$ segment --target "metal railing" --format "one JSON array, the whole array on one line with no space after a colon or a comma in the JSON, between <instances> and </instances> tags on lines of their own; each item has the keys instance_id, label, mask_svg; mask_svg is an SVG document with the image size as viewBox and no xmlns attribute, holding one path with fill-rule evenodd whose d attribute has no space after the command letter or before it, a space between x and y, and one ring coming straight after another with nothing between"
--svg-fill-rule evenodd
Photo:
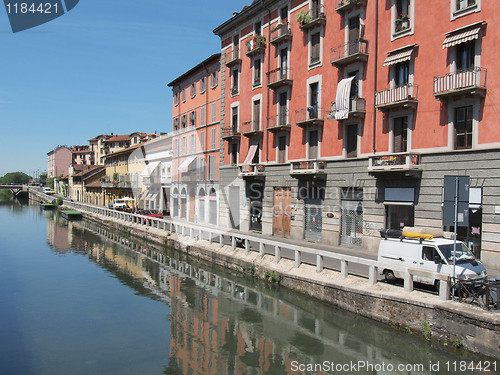
<instances>
[{"instance_id":1,"label":"metal railing","mask_svg":"<svg viewBox=\"0 0 500 375\"><path fill-rule=\"evenodd\" d=\"M367 41L363 39L356 39L356 40L340 45L331 49L330 55L330 59L331 63L341 60L345 58L359 54L367 54Z\"/></svg>"},{"instance_id":2,"label":"metal railing","mask_svg":"<svg viewBox=\"0 0 500 375\"><path fill-rule=\"evenodd\" d=\"M406 84L397 87L391 88L386 90L378 91L375 96L376 106L381 106L388 105L409 100L418 100L418 86L411 84Z\"/></svg>"},{"instance_id":3,"label":"metal railing","mask_svg":"<svg viewBox=\"0 0 500 375\"><path fill-rule=\"evenodd\" d=\"M412 170L410 169L418 170L422 170L421 164L420 155L412 152L405 152L401 153L390 153L377 155L373 156L369 156L369 162L368 171L380 171L403 170Z\"/></svg>"},{"instance_id":4,"label":"metal railing","mask_svg":"<svg viewBox=\"0 0 500 375\"><path fill-rule=\"evenodd\" d=\"M280 25L277 25L271 32L271 42L275 42L279 40L287 38L292 36L292 31L289 23L287 22Z\"/></svg>"},{"instance_id":5,"label":"metal railing","mask_svg":"<svg viewBox=\"0 0 500 375\"><path fill-rule=\"evenodd\" d=\"M298 110L295 111L295 119L296 123L315 120L320 120L324 119L324 111L321 107L311 106L306 108Z\"/></svg>"},{"instance_id":6,"label":"metal railing","mask_svg":"<svg viewBox=\"0 0 500 375\"><path fill-rule=\"evenodd\" d=\"M261 131L261 124L260 120L251 120L253 121L248 121L241 124L240 128L240 132L243 133L248 133Z\"/></svg>"},{"instance_id":7,"label":"metal railing","mask_svg":"<svg viewBox=\"0 0 500 375\"><path fill-rule=\"evenodd\" d=\"M483 282L466 281L457 278L455 283L451 282L455 291L452 297L460 302L476 305L486 310L495 309L500 309L500 277L495 280L490 280Z\"/></svg>"},{"instance_id":8,"label":"metal railing","mask_svg":"<svg viewBox=\"0 0 500 375\"><path fill-rule=\"evenodd\" d=\"M452 94L455 92L466 89L481 88L486 88L487 69L477 67L473 67L472 69L450 73L440 76L434 77L434 82L433 87L435 96L449 93Z\"/></svg>"},{"instance_id":9,"label":"metal railing","mask_svg":"<svg viewBox=\"0 0 500 375\"><path fill-rule=\"evenodd\" d=\"M271 85L276 84L281 81L289 80L293 80L293 69L289 68L278 68L273 70L268 73L268 84Z\"/></svg>"},{"instance_id":10,"label":"metal railing","mask_svg":"<svg viewBox=\"0 0 500 375\"><path fill-rule=\"evenodd\" d=\"M233 45L231 51L227 51L225 56L226 58L226 64L230 64L240 59L240 51L239 46L235 45Z\"/></svg>"}]
</instances>

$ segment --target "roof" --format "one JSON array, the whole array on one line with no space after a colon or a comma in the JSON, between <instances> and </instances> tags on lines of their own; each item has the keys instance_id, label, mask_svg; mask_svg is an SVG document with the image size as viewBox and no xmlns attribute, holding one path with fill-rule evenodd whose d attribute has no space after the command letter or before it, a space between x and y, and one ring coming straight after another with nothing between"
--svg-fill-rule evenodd
<instances>
[{"instance_id":1,"label":"roof","mask_svg":"<svg viewBox=\"0 0 500 375\"><path fill-rule=\"evenodd\" d=\"M271 0L266 1L266 0L261 1L254 0L250 6L245 5L239 14L235 12L234 16L213 30L213 33L219 36L226 32L236 25L247 20L252 18L257 10L258 11L267 10L265 6L270 5L275 2Z\"/></svg>"},{"instance_id":2,"label":"roof","mask_svg":"<svg viewBox=\"0 0 500 375\"><path fill-rule=\"evenodd\" d=\"M102 135L99 135L89 140L89 142L94 142L98 140L99 138L103 137L107 139L111 137L111 135L104 134L100 134Z\"/></svg>"},{"instance_id":3,"label":"roof","mask_svg":"<svg viewBox=\"0 0 500 375\"><path fill-rule=\"evenodd\" d=\"M195 72L209 64L210 64L218 60L220 60L221 53L216 53L211 56L203 61L180 76L175 79L166 86L171 87L172 87L176 85L191 75Z\"/></svg>"},{"instance_id":4,"label":"roof","mask_svg":"<svg viewBox=\"0 0 500 375\"><path fill-rule=\"evenodd\" d=\"M113 136L104 141L106 143L114 142L118 142L132 139L130 135L115 135L117 136Z\"/></svg>"}]
</instances>

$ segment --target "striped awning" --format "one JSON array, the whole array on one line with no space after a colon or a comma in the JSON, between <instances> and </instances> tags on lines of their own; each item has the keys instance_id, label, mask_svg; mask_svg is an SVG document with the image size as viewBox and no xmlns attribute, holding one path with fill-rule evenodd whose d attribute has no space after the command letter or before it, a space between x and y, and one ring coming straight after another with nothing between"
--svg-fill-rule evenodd
<instances>
[{"instance_id":1,"label":"striped awning","mask_svg":"<svg viewBox=\"0 0 500 375\"><path fill-rule=\"evenodd\" d=\"M390 53L384 61L383 66L393 65L402 62L411 60L410 59L414 49L413 47L401 51L401 49Z\"/></svg>"},{"instance_id":2,"label":"striped awning","mask_svg":"<svg viewBox=\"0 0 500 375\"><path fill-rule=\"evenodd\" d=\"M476 39L478 39L479 35L479 31L481 30L482 25L481 25L465 30L461 29L462 31L451 32L445 39L443 43L443 49L447 48Z\"/></svg>"}]
</instances>

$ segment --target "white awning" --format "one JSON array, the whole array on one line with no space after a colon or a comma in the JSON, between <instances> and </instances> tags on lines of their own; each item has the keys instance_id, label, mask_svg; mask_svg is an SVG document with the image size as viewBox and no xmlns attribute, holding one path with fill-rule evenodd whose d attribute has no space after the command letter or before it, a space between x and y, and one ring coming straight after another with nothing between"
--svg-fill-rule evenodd
<instances>
[{"instance_id":1,"label":"white awning","mask_svg":"<svg viewBox=\"0 0 500 375\"><path fill-rule=\"evenodd\" d=\"M189 167L196 158L196 156L190 156L185 159L184 160L178 168L179 171L181 172L185 172L187 171Z\"/></svg>"},{"instance_id":2,"label":"white awning","mask_svg":"<svg viewBox=\"0 0 500 375\"><path fill-rule=\"evenodd\" d=\"M335 119L337 120L348 119L351 83L355 76L343 79L339 82L337 87L336 104L336 108L337 112L335 114Z\"/></svg>"},{"instance_id":3,"label":"white awning","mask_svg":"<svg viewBox=\"0 0 500 375\"><path fill-rule=\"evenodd\" d=\"M155 193L150 195L152 196L149 198L149 200L156 201L156 199L158 195L159 194Z\"/></svg>"},{"instance_id":4,"label":"white awning","mask_svg":"<svg viewBox=\"0 0 500 375\"><path fill-rule=\"evenodd\" d=\"M414 50L413 45L412 47L402 50L404 51L399 50L392 52L390 52L388 56L386 58L383 64L383 66L393 65L401 62L408 61L411 59L412 54Z\"/></svg>"},{"instance_id":5,"label":"white awning","mask_svg":"<svg viewBox=\"0 0 500 375\"><path fill-rule=\"evenodd\" d=\"M478 25L469 26L465 28L462 28L452 32L448 33L443 43L443 49L447 48L479 38L479 33L480 29L481 31L482 23Z\"/></svg>"},{"instance_id":6,"label":"white awning","mask_svg":"<svg viewBox=\"0 0 500 375\"><path fill-rule=\"evenodd\" d=\"M244 161L242 168L242 172L249 172L250 168L250 165L255 155L256 151L258 147L258 143L255 143L250 146L248 153Z\"/></svg>"},{"instance_id":7,"label":"white awning","mask_svg":"<svg viewBox=\"0 0 500 375\"><path fill-rule=\"evenodd\" d=\"M156 161L154 162L150 162L148 163L140 174L140 177L149 177L152 173L158 166L160 163L160 161Z\"/></svg>"}]
</instances>

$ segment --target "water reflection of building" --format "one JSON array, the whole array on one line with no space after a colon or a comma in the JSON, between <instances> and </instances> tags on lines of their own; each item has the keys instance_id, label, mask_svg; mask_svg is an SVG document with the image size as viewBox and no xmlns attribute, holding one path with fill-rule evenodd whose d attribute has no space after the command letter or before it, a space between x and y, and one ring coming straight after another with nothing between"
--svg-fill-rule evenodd
<instances>
[{"instance_id":1,"label":"water reflection of building","mask_svg":"<svg viewBox=\"0 0 500 375\"><path fill-rule=\"evenodd\" d=\"M266 284L210 271L190 259L190 263L176 259L179 255L170 256L162 250L158 250L132 242L93 224L84 221L75 223L74 230L95 232L96 240L88 239L85 245L90 257L115 275L122 282L140 293L165 302L170 306L170 361L164 373L204 374L294 374L292 363L304 364L365 362L374 364L389 363L394 365L412 363L425 363L442 358L444 353L421 344L391 330L383 328L368 320Z\"/></svg>"},{"instance_id":2,"label":"water reflection of building","mask_svg":"<svg viewBox=\"0 0 500 375\"><path fill-rule=\"evenodd\" d=\"M71 229L72 223L58 216L57 212L51 211L45 213L48 215L47 220L47 243L56 251L61 253L65 253L71 251L71 236L72 231Z\"/></svg>"}]
</instances>

